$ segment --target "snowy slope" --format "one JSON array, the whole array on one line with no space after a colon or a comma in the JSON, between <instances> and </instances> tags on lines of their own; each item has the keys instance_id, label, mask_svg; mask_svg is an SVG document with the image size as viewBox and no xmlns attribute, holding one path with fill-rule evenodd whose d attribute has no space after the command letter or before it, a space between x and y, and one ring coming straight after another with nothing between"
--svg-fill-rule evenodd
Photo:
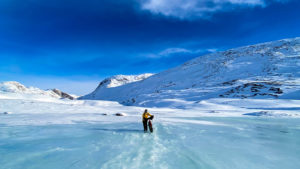
<instances>
[{"instance_id":1,"label":"snowy slope","mask_svg":"<svg viewBox=\"0 0 300 169\"><path fill-rule=\"evenodd\" d=\"M102 89L98 87L93 93L82 97L82 99L96 99L117 101L123 104L129 105L152 106L169 106L180 101L191 101L196 103L204 99L220 97L249 98L275 98L300 99L300 38L288 39L248 46L238 48L206 55L196 58L179 66L152 76L142 81L139 81L125 85Z\"/></svg>"},{"instance_id":2,"label":"snowy slope","mask_svg":"<svg viewBox=\"0 0 300 169\"><path fill-rule=\"evenodd\" d=\"M145 79L153 75L154 74L148 73L144 73L146 74L134 75L118 75L107 78L100 82L100 83L96 89L95 90L95 91L88 95L81 97L81 99L96 99L97 95L98 92L104 90L108 88L112 88L122 86L131 83L144 80Z\"/></svg>"},{"instance_id":3,"label":"snowy slope","mask_svg":"<svg viewBox=\"0 0 300 169\"><path fill-rule=\"evenodd\" d=\"M49 100L65 98L71 99L71 98L75 99L74 98L66 93L62 92L57 89L49 90L42 90L38 88L34 87L27 87L18 82L12 81L6 81L8 82L4 82L0 83L0 98L9 99L20 99L39 100Z\"/></svg>"},{"instance_id":4,"label":"snowy slope","mask_svg":"<svg viewBox=\"0 0 300 169\"><path fill-rule=\"evenodd\" d=\"M101 82L100 83L98 87L99 88L111 88L121 86L126 84L135 82L143 80L153 75L154 74L147 73L146 74L136 75L117 75L106 79Z\"/></svg>"}]
</instances>

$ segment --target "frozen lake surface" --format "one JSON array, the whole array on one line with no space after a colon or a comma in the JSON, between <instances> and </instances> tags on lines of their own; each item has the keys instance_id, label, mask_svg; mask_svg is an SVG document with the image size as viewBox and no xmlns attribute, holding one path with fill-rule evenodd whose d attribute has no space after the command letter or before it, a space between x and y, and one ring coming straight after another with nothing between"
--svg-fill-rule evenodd
<instances>
[{"instance_id":1,"label":"frozen lake surface","mask_svg":"<svg viewBox=\"0 0 300 169\"><path fill-rule=\"evenodd\" d=\"M142 125L139 121L127 121L114 123L79 121L72 124L16 125L0 123L0 169L65 169L134 168L139 169L156 168L223 169L300 169L300 119L296 118L259 117L245 116L242 117L187 117L167 118L170 120L154 120L154 126L155 130L153 134L143 132ZM0 122L21 119L39 119L41 114L14 114L1 117ZM50 114L46 118L56 118L57 114ZM117 117L121 119L126 117Z\"/></svg>"}]
</instances>

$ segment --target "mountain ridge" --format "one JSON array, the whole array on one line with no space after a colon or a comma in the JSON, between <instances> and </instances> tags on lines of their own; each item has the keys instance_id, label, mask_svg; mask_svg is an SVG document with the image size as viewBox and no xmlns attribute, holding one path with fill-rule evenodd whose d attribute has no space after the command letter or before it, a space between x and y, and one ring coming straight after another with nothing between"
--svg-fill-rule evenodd
<instances>
[{"instance_id":1,"label":"mountain ridge","mask_svg":"<svg viewBox=\"0 0 300 169\"><path fill-rule=\"evenodd\" d=\"M152 106L166 102L167 106L170 99L181 99L187 101L192 101L196 102L208 98L224 97L255 98L276 98L285 96L290 93L297 92L300 88L300 68L300 37L288 39L251 45L205 55L196 58L186 62L178 66L154 75L143 80L116 87L97 90L93 91L93 97L83 96L84 99L106 100L117 101L123 104L129 105Z\"/></svg>"},{"instance_id":2,"label":"mountain ridge","mask_svg":"<svg viewBox=\"0 0 300 169\"><path fill-rule=\"evenodd\" d=\"M68 99L73 100L76 98L75 97L68 94L57 89L53 89L43 90L35 87L29 86L31 87L27 87L20 83L15 81L6 81L0 83L0 97L2 94L2 97L14 98L25 97L31 98L32 95L34 98L38 98L38 96L44 97L45 98L50 97L48 98L59 99Z\"/></svg>"},{"instance_id":3,"label":"mountain ridge","mask_svg":"<svg viewBox=\"0 0 300 169\"><path fill-rule=\"evenodd\" d=\"M107 78L101 81L95 90L90 94L81 97L78 99L83 99L93 97L95 97L95 92L102 89L113 88L121 86L132 83L144 80L155 74L147 73L143 73L145 74L135 75L117 75L110 77Z\"/></svg>"}]
</instances>

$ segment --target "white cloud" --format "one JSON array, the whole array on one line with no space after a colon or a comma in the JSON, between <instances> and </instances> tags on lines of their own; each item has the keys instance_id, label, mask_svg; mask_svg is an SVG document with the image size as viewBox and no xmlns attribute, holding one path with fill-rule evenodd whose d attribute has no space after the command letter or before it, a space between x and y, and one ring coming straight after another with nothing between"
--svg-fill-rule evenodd
<instances>
[{"instance_id":1,"label":"white cloud","mask_svg":"<svg viewBox=\"0 0 300 169\"><path fill-rule=\"evenodd\" d=\"M172 54L181 53L192 53L192 51L182 48L169 48L167 49L166 49L160 52L159 55L162 56L168 56Z\"/></svg>"},{"instance_id":2,"label":"white cloud","mask_svg":"<svg viewBox=\"0 0 300 169\"><path fill-rule=\"evenodd\" d=\"M218 50L216 49L205 49L191 50L183 48L168 48L166 49L161 51L157 53L150 53L142 55L145 56L149 58L156 58L171 57L176 55L177 56L181 54L183 55L188 54L199 54L208 52L210 53L215 52Z\"/></svg>"},{"instance_id":3,"label":"white cloud","mask_svg":"<svg viewBox=\"0 0 300 169\"><path fill-rule=\"evenodd\" d=\"M214 13L222 11L228 11L233 10L237 7L256 7L254 6L265 7L267 4L266 0L140 0L142 10L147 10L155 14L161 14L167 16L176 17L181 19L200 18L206 18L210 16ZM271 2L277 2L286 1L288 0L271 0Z\"/></svg>"}]
</instances>

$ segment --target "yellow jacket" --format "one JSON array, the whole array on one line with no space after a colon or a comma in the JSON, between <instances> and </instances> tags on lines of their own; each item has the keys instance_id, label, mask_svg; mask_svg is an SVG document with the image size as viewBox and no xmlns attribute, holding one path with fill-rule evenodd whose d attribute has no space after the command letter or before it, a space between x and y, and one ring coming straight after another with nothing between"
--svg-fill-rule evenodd
<instances>
[{"instance_id":1,"label":"yellow jacket","mask_svg":"<svg viewBox=\"0 0 300 169\"><path fill-rule=\"evenodd\" d=\"M149 112L145 112L147 113L143 113L142 117L144 118L142 119L147 119L152 116Z\"/></svg>"}]
</instances>

